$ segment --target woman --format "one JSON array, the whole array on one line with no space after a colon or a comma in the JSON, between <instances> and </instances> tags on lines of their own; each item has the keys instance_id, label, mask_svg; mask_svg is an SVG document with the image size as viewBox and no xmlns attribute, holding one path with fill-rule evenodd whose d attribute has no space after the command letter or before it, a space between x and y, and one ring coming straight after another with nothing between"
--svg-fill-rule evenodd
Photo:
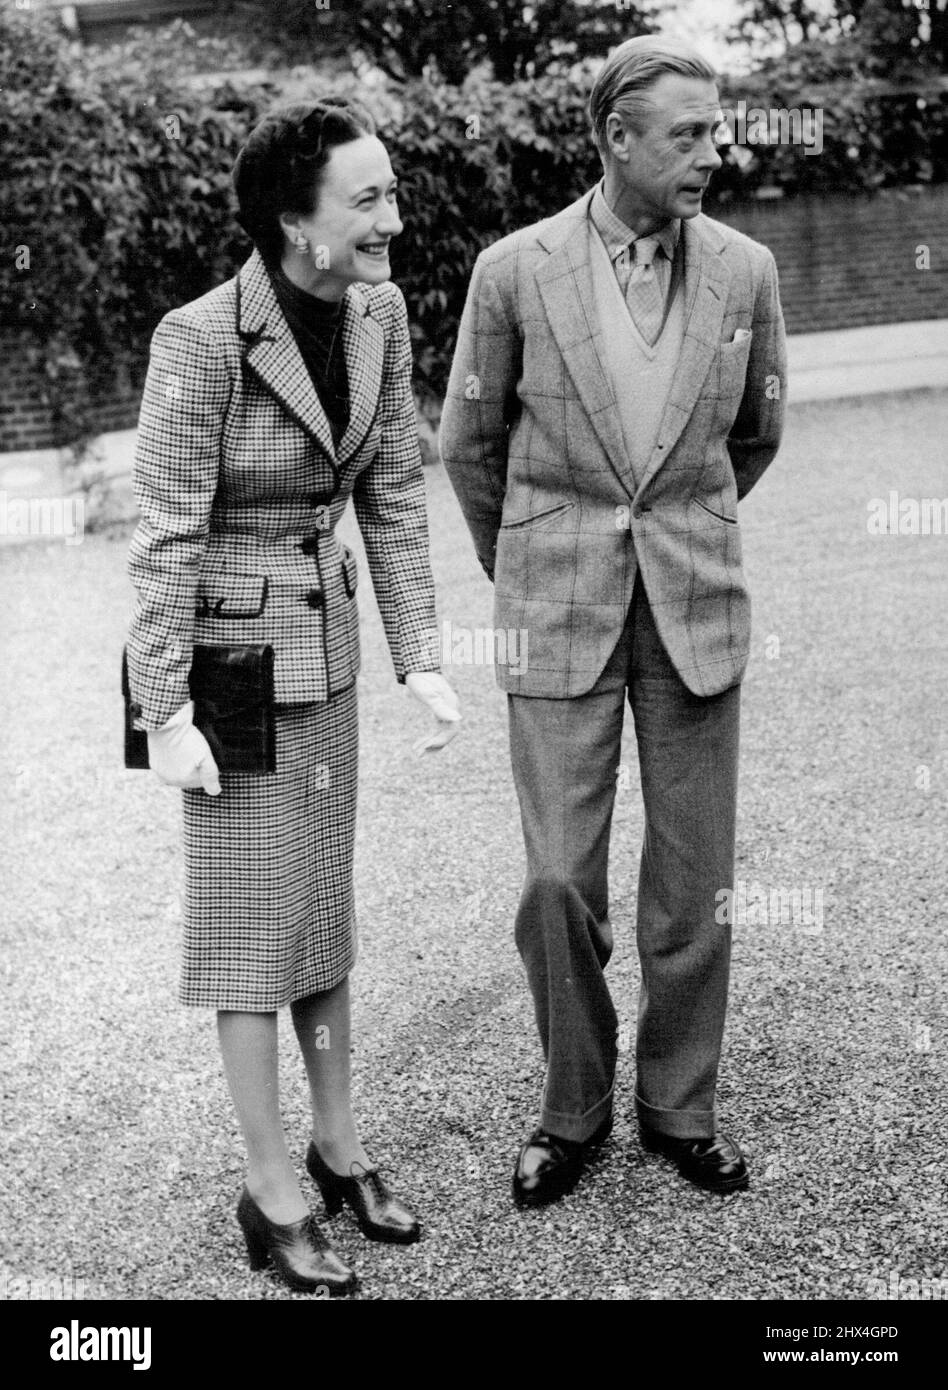
<instances>
[{"instance_id":1,"label":"woman","mask_svg":"<svg viewBox=\"0 0 948 1390\"><path fill-rule=\"evenodd\" d=\"M431 656L435 617L422 477L410 383L411 355L404 299L390 282L388 244L401 230L392 168L369 115L353 102L334 98L275 111L254 129L234 168L240 221L256 248L235 279L166 316L155 332L140 419L135 474L141 521L131 545L129 570L139 595L128 644L129 678L137 726L148 731L150 764L164 782L184 789L185 923L181 1000L217 1010L222 1060L247 1148L247 1176L237 1213L253 1268L271 1263L293 1288L351 1292L356 1280L312 1220L287 1149L277 1095L277 1009L289 1003L311 1090L313 1129L305 1162L332 1215L348 1202L368 1238L405 1243L418 1239L419 1221L385 1186L360 1141L351 1109L349 975L355 952L352 874L357 767L356 677L359 647L355 558L335 537L335 526L352 496L396 673L440 721L427 746L442 746L457 731L457 700ZM194 725L188 678L194 644L271 643L275 659L276 774L219 774L207 741Z\"/></svg>"}]
</instances>

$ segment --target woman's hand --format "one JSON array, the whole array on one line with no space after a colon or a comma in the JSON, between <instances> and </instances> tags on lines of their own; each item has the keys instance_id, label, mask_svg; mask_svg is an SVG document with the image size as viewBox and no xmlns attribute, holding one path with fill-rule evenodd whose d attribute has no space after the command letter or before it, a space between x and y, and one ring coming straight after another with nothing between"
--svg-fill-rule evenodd
<instances>
[{"instance_id":1,"label":"woman's hand","mask_svg":"<svg viewBox=\"0 0 948 1390\"><path fill-rule=\"evenodd\" d=\"M218 768L205 737L193 724L193 702L189 701L157 731L148 731L149 765L164 784L182 788L202 788L208 795L219 795L221 791Z\"/></svg>"},{"instance_id":2,"label":"woman's hand","mask_svg":"<svg viewBox=\"0 0 948 1390\"><path fill-rule=\"evenodd\" d=\"M413 745L413 751L418 754L428 751L437 751L445 746L459 733L461 717L458 695L439 671L410 672L406 675L405 684L415 698L431 710L438 724L437 731L416 741Z\"/></svg>"}]
</instances>

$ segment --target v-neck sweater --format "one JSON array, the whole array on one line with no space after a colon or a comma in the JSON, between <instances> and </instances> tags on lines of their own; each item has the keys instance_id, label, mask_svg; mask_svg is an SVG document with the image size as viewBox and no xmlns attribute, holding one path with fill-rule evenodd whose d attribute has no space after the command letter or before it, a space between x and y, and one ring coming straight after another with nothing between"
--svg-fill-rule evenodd
<instances>
[{"instance_id":1,"label":"v-neck sweater","mask_svg":"<svg viewBox=\"0 0 948 1390\"><path fill-rule=\"evenodd\" d=\"M681 351L684 334L684 295L681 283L674 291L662 332L654 345L649 345L638 331L618 283L605 246L592 222L586 221L597 319L603 342L606 369L614 391L617 412L631 472L637 487L644 477L655 445Z\"/></svg>"}]
</instances>

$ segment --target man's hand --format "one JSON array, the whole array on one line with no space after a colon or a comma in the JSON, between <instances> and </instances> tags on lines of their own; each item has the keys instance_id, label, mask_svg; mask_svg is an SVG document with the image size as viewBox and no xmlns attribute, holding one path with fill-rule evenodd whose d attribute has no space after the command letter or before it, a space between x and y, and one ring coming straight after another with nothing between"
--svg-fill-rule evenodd
<instances>
[{"instance_id":1,"label":"man's hand","mask_svg":"<svg viewBox=\"0 0 948 1390\"><path fill-rule=\"evenodd\" d=\"M462 717L457 694L440 672L425 671L421 672L411 672L406 675L405 684L414 697L427 707L435 717L438 727L436 732L417 740L413 745L413 751L419 755L424 752L440 750L458 734Z\"/></svg>"},{"instance_id":2,"label":"man's hand","mask_svg":"<svg viewBox=\"0 0 948 1390\"><path fill-rule=\"evenodd\" d=\"M219 795L221 791L218 768L205 737L193 724L193 702L189 701L158 730L148 732L149 764L160 780L167 785L183 788L202 788L209 795Z\"/></svg>"}]
</instances>

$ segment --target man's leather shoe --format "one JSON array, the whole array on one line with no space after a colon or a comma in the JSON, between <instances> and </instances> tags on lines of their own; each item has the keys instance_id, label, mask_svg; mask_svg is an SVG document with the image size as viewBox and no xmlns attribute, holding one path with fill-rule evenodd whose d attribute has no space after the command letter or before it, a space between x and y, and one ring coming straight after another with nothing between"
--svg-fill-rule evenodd
<instances>
[{"instance_id":1,"label":"man's leather shoe","mask_svg":"<svg viewBox=\"0 0 948 1390\"><path fill-rule=\"evenodd\" d=\"M559 1138L538 1127L521 1149L513 1178L513 1198L518 1207L541 1206L558 1200L572 1191L581 1177L585 1164L599 1146L608 1138L612 1128L611 1112L593 1134L586 1141L573 1141Z\"/></svg>"},{"instance_id":2,"label":"man's leather shoe","mask_svg":"<svg viewBox=\"0 0 948 1390\"><path fill-rule=\"evenodd\" d=\"M710 1137L681 1139L640 1126L640 1138L644 1149L661 1154L675 1162L681 1174L693 1183L706 1190L724 1194L747 1188L749 1181L748 1169L739 1146L723 1134Z\"/></svg>"}]
</instances>

